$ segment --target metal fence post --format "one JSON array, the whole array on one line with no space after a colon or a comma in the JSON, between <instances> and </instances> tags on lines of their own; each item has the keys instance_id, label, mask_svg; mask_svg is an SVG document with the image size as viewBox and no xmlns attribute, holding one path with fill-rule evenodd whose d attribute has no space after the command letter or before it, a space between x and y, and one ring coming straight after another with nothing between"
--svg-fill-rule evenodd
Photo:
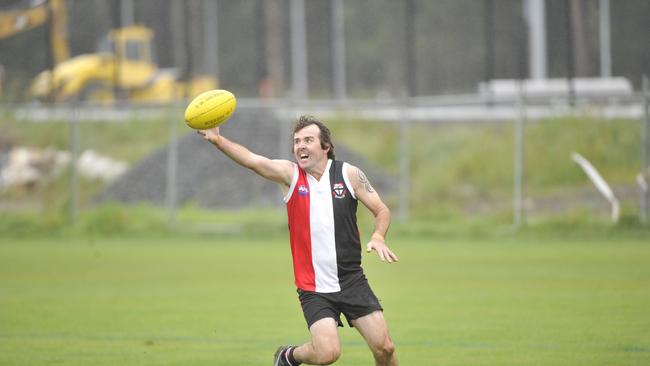
<instances>
[{"instance_id":1,"label":"metal fence post","mask_svg":"<svg viewBox=\"0 0 650 366\"><path fill-rule=\"evenodd\" d=\"M405 96L402 98L401 115L399 122L399 205L398 218L404 221L408 220L410 205L410 164L410 119L408 114L409 98Z\"/></svg>"},{"instance_id":2,"label":"metal fence post","mask_svg":"<svg viewBox=\"0 0 650 366\"><path fill-rule=\"evenodd\" d=\"M291 134L294 122L298 120L299 116L298 107L295 100L291 97L287 99L285 98L282 103L282 108L290 113L284 113L280 119L278 127L279 131L278 146L278 153L277 158L284 159L293 160L292 147L293 136Z\"/></svg>"},{"instance_id":3,"label":"metal fence post","mask_svg":"<svg viewBox=\"0 0 650 366\"><path fill-rule=\"evenodd\" d=\"M175 225L176 219L177 191L177 179L176 181L178 162L177 119L176 107L173 103L168 114L168 124L170 140L167 153L166 202L168 217L168 225L171 227Z\"/></svg>"},{"instance_id":4,"label":"metal fence post","mask_svg":"<svg viewBox=\"0 0 650 366\"><path fill-rule=\"evenodd\" d=\"M650 191L647 186L647 183L650 178L649 170L649 141L648 143L650 124L650 88L648 76L644 75L642 80L643 110L642 146L641 151L641 165L640 178L645 184L641 186L640 218L642 222L647 222L648 218L650 195Z\"/></svg>"},{"instance_id":5,"label":"metal fence post","mask_svg":"<svg viewBox=\"0 0 650 366\"><path fill-rule=\"evenodd\" d=\"M76 103L71 104L71 117L69 120L69 146L71 157L70 170L69 213L69 222L72 226L76 223L78 215L79 187L78 169L77 169L79 150L79 105Z\"/></svg>"},{"instance_id":6,"label":"metal fence post","mask_svg":"<svg viewBox=\"0 0 650 366\"><path fill-rule=\"evenodd\" d=\"M525 217L523 199L524 165L524 152L525 148L524 143L524 132L526 115L524 90L523 81L520 80L518 84L518 95L517 99L518 115L515 121L514 136L514 193L513 197L514 211L513 223L515 227L519 227L523 223L525 223Z\"/></svg>"}]
</instances>

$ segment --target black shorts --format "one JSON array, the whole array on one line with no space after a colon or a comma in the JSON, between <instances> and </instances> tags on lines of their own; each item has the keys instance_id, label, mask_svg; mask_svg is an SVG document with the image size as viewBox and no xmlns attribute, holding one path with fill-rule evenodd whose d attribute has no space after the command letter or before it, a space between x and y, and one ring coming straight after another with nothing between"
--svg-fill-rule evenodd
<instances>
[{"instance_id":1,"label":"black shorts","mask_svg":"<svg viewBox=\"0 0 650 366\"><path fill-rule=\"evenodd\" d=\"M299 298L305 319L309 328L317 321L324 318L334 318L340 327L344 326L339 315L344 314L350 327L352 327L351 321L371 313L378 310L383 310L378 299L371 289L365 277L361 277L351 285L339 292L329 293L320 293L298 289Z\"/></svg>"}]
</instances>

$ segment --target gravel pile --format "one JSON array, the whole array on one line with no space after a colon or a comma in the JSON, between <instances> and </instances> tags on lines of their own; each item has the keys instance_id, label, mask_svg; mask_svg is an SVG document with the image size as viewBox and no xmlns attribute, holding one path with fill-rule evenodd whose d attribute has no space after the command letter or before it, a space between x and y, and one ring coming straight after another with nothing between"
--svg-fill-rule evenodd
<instances>
[{"instance_id":1,"label":"gravel pile","mask_svg":"<svg viewBox=\"0 0 650 366\"><path fill-rule=\"evenodd\" d=\"M254 173L237 165L194 132L191 131L177 140L178 164L176 179L177 184L176 199L177 206L194 201L199 207L212 208L235 208L257 206L282 206L281 193L278 185L261 178ZM221 130L223 135L245 146L254 152L272 158L290 158L292 122L278 120L271 112L263 110L245 110L241 109ZM168 146L165 146L143 159L117 180L112 183L96 198L95 202L110 201L118 201L127 203L146 202L164 205L166 201L166 191ZM377 190L384 195L391 193L395 187L394 180L369 163L363 158L337 143L334 135L336 154L338 159L347 161L362 168Z\"/></svg>"}]
</instances>

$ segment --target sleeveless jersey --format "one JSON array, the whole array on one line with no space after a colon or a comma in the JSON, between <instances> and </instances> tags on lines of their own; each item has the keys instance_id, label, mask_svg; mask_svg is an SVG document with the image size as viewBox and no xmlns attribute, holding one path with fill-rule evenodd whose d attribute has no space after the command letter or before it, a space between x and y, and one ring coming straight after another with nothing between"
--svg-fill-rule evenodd
<instances>
[{"instance_id":1,"label":"sleeveless jersey","mask_svg":"<svg viewBox=\"0 0 650 366\"><path fill-rule=\"evenodd\" d=\"M361 266L361 248L356 216L357 199L347 174L347 163L329 159L325 171L319 181L307 173L296 164L292 181L288 192L284 199L287 209L295 282L299 289L324 293L338 292L364 275Z\"/></svg>"}]
</instances>

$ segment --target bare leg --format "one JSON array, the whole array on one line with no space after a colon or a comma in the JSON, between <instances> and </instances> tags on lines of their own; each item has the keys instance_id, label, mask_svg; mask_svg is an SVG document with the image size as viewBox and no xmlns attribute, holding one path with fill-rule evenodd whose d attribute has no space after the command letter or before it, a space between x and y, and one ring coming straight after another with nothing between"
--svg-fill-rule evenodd
<instances>
[{"instance_id":1,"label":"bare leg","mask_svg":"<svg viewBox=\"0 0 650 366\"><path fill-rule=\"evenodd\" d=\"M382 311L375 311L375 312L354 320L351 322L359 332L363 336L371 350L375 359L375 366L397 366L398 363L393 343L389 335L387 325Z\"/></svg>"},{"instance_id":2,"label":"bare leg","mask_svg":"<svg viewBox=\"0 0 650 366\"><path fill-rule=\"evenodd\" d=\"M318 365L328 365L333 363L340 357L340 345L338 333L338 323L332 318L325 318L317 321L309 328L312 338L311 342L304 344L295 349L293 355L296 360L305 364Z\"/></svg>"}]
</instances>

